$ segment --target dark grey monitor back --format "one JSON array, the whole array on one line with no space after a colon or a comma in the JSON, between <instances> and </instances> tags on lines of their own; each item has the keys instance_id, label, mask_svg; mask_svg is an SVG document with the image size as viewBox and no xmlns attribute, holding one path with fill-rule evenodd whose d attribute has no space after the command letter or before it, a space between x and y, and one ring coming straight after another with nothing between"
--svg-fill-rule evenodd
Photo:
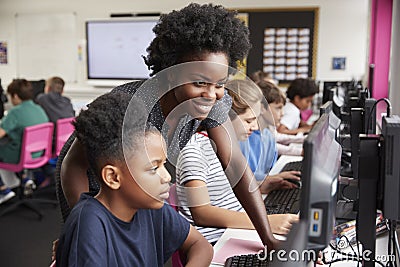
<instances>
[{"instance_id":1,"label":"dark grey monitor back","mask_svg":"<svg viewBox=\"0 0 400 267\"><path fill-rule=\"evenodd\" d=\"M341 150L341 146L336 141L333 134L329 129L329 118L328 114L323 114L308 135L303 144L304 154L302 170L302 182L301 203L300 220L305 220L309 223L308 236L308 247L314 249L320 249L326 247L331 239L335 218L337 185L340 168Z\"/></svg>"},{"instance_id":2,"label":"dark grey monitor back","mask_svg":"<svg viewBox=\"0 0 400 267\"><path fill-rule=\"evenodd\" d=\"M385 218L400 221L400 166L399 162L400 156L400 117L396 115L389 117L383 117L382 124L382 134L384 142L383 149L384 147L384 165L383 163L384 171L384 195L383 210Z\"/></svg>"},{"instance_id":3,"label":"dark grey monitor back","mask_svg":"<svg viewBox=\"0 0 400 267\"><path fill-rule=\"evenodd\" d=\"M306 267L308 262L316 259L316 255L311 251L307 250L307 246L308 234L307 236L308 229L308 225L305 221L301 221L293 226L289 234L288 233L287 241L283 243L283 247L281 249L285 251L284 260L278 260L275 258L270 267Z\"/></svg>"}]
</instances>

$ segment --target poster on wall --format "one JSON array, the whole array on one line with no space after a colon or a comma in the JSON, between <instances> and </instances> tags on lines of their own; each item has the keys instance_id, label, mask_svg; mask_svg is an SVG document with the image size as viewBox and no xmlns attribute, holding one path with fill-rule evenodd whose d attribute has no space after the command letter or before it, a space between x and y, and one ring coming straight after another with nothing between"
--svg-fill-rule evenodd
<instances>
[{"instance_id":1,"label":"poster on wall","mask_svg":"<svg viewBox=\"0 0 400 267\"><path fill-rule=\"evenodd\" d=\"M0 41L0 64L6 64L8 63L7 56L7 42L3 41Z\"/></svg>"},{"instance_id":2,"label":"poster on wall","mask_svg":"<svg viewBox=\"0 0 400 267\"><path fill-rule=\"evenodd\" d=\"M282 27L278 28L268 28L270 27L264 29L263 60L263 71L270 74L278 80L283 80L290 81L299 78L308 78L309 69L311 68L309 60L310 36L310 28L286 28Z\"/></svg>"}]
</instances>

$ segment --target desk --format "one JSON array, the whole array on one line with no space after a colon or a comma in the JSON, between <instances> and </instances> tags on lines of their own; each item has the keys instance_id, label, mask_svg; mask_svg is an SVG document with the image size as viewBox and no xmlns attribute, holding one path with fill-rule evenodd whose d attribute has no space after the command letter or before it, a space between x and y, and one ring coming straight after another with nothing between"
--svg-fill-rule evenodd
<instances>
[{"instance_id":1,"label":"desk","mask_svg":"<svg viewBox=\"0 0 400 267\"><path fill-rule=\"evenodd\" d=\"M228 228L215 245L214 248L214 254L218 253L218 250L222 248L229 238L236 238L246 240L257 241L261 241L256 231L255 230L233 229ZM377 254L382 260L385 256L387 260L387 247L388 237L387 233L378 237L376 243L376 256ZM350 261L343 261L341 262L332 263L331 267L356 267L358 262ZM332 251L329 247L323 251L330 256L332 255ZM221 265L212 263L209 267L219 267L223 265ZM283 237L278 235L274 235L277 239L282 240L286 239ZM341 256L337 254L333 256L333 259L339 259ZM348 247L344 252L350 253L353 251ZM310 262L307 266L310 267L314 265ZM386 261L381 261L385 264L386 264ZM380 266L377 263L376 266ZM357 251L355 247L356 253Z\"/></svg>"},{"instance_id":2,"label":"desk","mask_svg":"<svg viewBox=\"0 0 400 267\"><path fill-rule=\"evenodd\" d=\"M218 250L222 248L229 238L236 238L246 240L257 241L261 241L256 231L255 230L233 229L228 228L215 245L214 248L214 254L218 253ZM376 238L376 255L380 256L382 262L386 263L383 257L387 257L387 249L388 235L387 233ZM303 159L299 156L286 156L284 155L279 158L277 162L272 169L270 173L271 175L279 173L285 164L292 161L298 161ZM348 267L357 266L357 262L351 261L343 261L334 263L330 266L337 267ZM326 255L332 256L332 250L329 248L327 248L323 251L327 253ZM339 259L341 256L337 254L333 255L333 259ZM274 235L277 239L284 240L285 238L281 236ZM352 252L351 248L348 248L344 251L349 253ZM216 264L209 265L213 267L221 266L222 265ZM310 262L308 266L314 266ZM376 266L380 266L377 263Z\"/></svg>"},{"instance_id":3,"label":"desk","mask_svg":"<svg viewBox=\"0 0 400 267\"><path fill-rule=\"evenodd\" d=\"M287 163L295 161L300 161L304 158L301 156L297 156L281 155L278 160L273 167L270 172L269 175L274 175L278 174Z\"/></svg>"}]
</instances>

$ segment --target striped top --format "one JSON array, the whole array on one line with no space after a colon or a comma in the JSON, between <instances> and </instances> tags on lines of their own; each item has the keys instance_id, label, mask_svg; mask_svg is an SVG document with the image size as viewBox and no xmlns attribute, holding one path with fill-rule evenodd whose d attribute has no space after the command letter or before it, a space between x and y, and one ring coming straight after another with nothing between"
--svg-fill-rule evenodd
<instances>
[{"instance_id":1,"label":"striped top","mask_svg":"<svg viewBox=\"0 0 400 267\"><path fill-rule=\"evenodd\" d=\"M244 211L244 210L236 197L224 172L221 164L212 147L210 140L207 135L202 132L194 134L178 156L178 162L176 170L176 176L177 192L179 204L179 212L192 224L196 227L203 236L211 243L216 242L226 229L222 228L204 227L195 226L194 222L188 206L184 192L182 188L186 182L194 180L199 180L206 183L210 199L210 205L235 211Z\"/></svg>"}]
</instances>

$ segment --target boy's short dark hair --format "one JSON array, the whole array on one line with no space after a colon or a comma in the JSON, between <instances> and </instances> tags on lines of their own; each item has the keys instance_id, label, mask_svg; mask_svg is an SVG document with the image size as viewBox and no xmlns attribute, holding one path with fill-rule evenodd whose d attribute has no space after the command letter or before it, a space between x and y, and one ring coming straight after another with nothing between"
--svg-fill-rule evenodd
<instances>
[{"instance_id":1,"label":"boy's short dark hair","mask_svg":"<svg viewBox=\"0 0 400 267\"><path fill-rule=\"evenodd\" d=\"M138 142L137 137L142 136L143 138L146 125L147 115L144 105L138 100L125 93L119 92L111 92L103 95L94 100L89 106L87 110L81 111L74 123L77 138L85 147L90 167L99 179L102 166L102 163L109 162L124 162L124 149L128 149L130 153L134 151ZM129 105L129 112L126 111ZM129 117L124 120L125 116Z\"/></svg>"},{"instance_id":2,"label":"boy's short dark hair","mask_svg":"<svg viewBox=\"0 0 400 267\"><path fill-rule=\"evenodd\" d=\"M268 103L281 103L285 104L286 103L286 99L284 95L280 89L274 84L270 82L264 80L260 80L260 81L256 83L259 87Z\"/></svg>"},{"instance_id":3,"label":"boy's short dark hair","mask_svg":"<svg viewBox=\"0 0 400 267\"><path fill-rule=\"evenodd\" d=\"M291 100L295 100L294 99L297 94L300 98L303 98L315 95L319 91L317 86L314 80L308 78L306 79L302 78L298 78L294 80L293 80L291 84L289 86L286 92L287 97Z\"/></svg>"},{"instance_id":4,"label":"boy's short dark hair","mask_svg":"<svg viewBox=\"0 0 400 267\"><path fill-rule=\"evenodd\" d=\"M7 89L7 93L11 95L11 96L16 95L23 101L33 99L33 88L31 83L25 79L14 79L9 85Z\"/></svg>"}]
</instances>

